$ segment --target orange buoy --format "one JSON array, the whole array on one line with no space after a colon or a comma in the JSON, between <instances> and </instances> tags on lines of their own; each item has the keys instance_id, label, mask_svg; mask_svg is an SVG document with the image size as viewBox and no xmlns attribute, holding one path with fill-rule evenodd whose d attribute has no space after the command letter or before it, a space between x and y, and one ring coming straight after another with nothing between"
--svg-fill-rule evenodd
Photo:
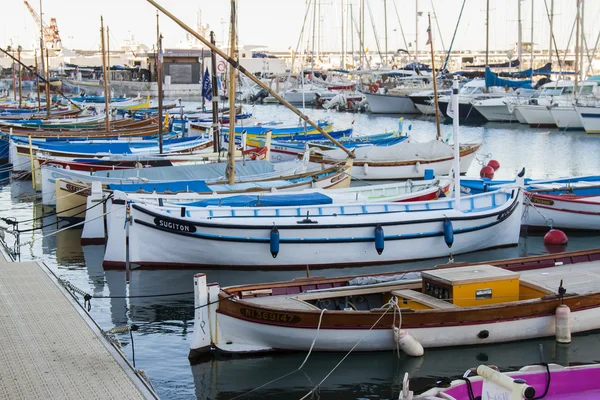
<instances>
[{"instance_id":1,"label":"orange buoy","mask_svg":"<svg viewBox=\"0 0 600 400\"><path fill-rule=\"evenodd\" d=\"M557 229L551 229L544 237L544 244L547 245L563 245L567 244L568 240L568 238L566 234L562 231Z\"/></svg>"},{"instance_id":2,"label":"orange buoy","mask_svg":"<svg viewBox=\"0 0 600 400\"><path fill-rule=\"evenodd\" d=\"M500 164L497 160L493 160L493 159L489 161L487 165L488 166L492 167L494 170L495 171L499 169L500 168Z\"/></svg>"},{"instance_id":3,"label":"orange buoy","mask_svg":"<svg viewBox=\"0 0 600 400\"><path fill-rule=\"evenodd\" d=\"M487 165L489 166L484 166L480 171L480 177L482 178L486 178L493 179L494 175L494 170L491 166Z\"/></svg>"},{"instance_id":4,"label":"orange buoy","mask_svg":"<svg viewBox=\"0 0 600 400\"><path fill-rule=\"evenodd\" d=\"M376 84L374 83L369 86L369 91L372 93L377 93L379 89L379 86Z\"/></svg>"}]
</instances>

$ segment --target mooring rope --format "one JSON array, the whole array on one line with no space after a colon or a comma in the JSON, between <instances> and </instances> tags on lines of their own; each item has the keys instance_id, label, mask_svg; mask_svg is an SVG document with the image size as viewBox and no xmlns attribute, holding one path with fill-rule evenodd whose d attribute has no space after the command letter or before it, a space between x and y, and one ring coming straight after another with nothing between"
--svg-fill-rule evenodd
<instances>
[{"instance_id":1,"label":"mooring rope","mask_svg":"<svg viewBox=\"0 0 600 400\"><path fill-rule=\"evenodd\" d=\"M304 360L298 368L284 375L270 381L266 383L247 392L237 396L230 400L234 400L248 395L249 394L259 390L271 384L287 377L299 371L303 368L306 363L312 352L317 339L319 335L323 315L327 309L323 308L321 312L318 323L317 330L316 334L312 342L308 352Z\"/></svg>"},{"instance_id":2,"label":"mooring rope","mask_svg":"<svg viewBox=\"0 0 600 400\"><path fill-rule=\"evenodd\" d=\"M393 307L391 300L388 302L386 310L378 319L363 335L359 340L344 356L325 377L312 389L304 396L299 400L305 400L311 395L315 393L315 392L329 377L346 359L355 349L366 337L368 333L372 331L373 329L382 319Z\"/></svg>"}]
</instances>

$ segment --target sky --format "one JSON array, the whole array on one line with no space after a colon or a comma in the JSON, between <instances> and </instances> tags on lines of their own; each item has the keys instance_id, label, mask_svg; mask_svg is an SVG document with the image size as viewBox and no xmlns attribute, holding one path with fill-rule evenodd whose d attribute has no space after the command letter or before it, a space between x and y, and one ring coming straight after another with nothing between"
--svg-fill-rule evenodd
<instances>
[{"instance_id":1,"label":"sky","mask_svg":"<svg viewBox=\"0 0 600 400\"><path fill-rule=\"evenodd\" d=\"M50 17L56 17L63 45L71 49L99 49L100 14L104 16L104 23L110 27L111 47L119 45L130 36L151 47L156 39L156 9L145 0L105 0L98 2L83 0L43 0L44 21L49 22ZM238 37L241 45L261 45L273 50L283 51L296 48L302 29L305 12L308 16L300 51L307 47L307 41L312 38L313 7L306 13L307 0L238 0ZM490 49L505 50L513 47L517 40L517 3L522 1L523 42L531 42L531 6L534 1L533 39L536 48L547 49L549 42L549 24L544 2L550 7L551 0L490 0ZM400 29L400 22L410 49L414 49L415 35L415 0L365 0L365 8L370 8L380 46L384 48L384 4L387 4L388 49L406 48ZM156 0L176 16L193 27L196 25L198 9L202 11L202 22L215 31L218 41L228 34L228 24L230 12L230 0ZM463 0L418 0L419 10L423 13L419 20L419 49L424 51L427 37L427 14L432 13L435 49L448 48L457 22ZM37 48L39 29L21 0L0 0L3 10L0 16L0 46L19 45L26 49ZM316 18L320 39L316 40L323 51L340 50L342 37L341 18L342 1L346 8L344 26L348 27L349 4L352 4L354 19L358 20L359 0L317 0L320 5L320 18ZM456 50L485 50L485 28L486 0L467 0L454 44ZM555 0L554 34L559 48L565 48L574 23L576 0ZM593 48L600 29L594 22L600 18L600 0L586 0L584 29L589 48ZM161 13L160 25L165 48L177 48L185 32ZM373 52L377 47L371 18L368 10L365 20L365 46ZM39 0L30 0L31 6L39 13ZM350 49L350 32L345 36L346 48ZM355 49L358 49L358 38L354 30ZM437 17L438 31L434 16L434 11Z\"/></svg>"}]
</instances>

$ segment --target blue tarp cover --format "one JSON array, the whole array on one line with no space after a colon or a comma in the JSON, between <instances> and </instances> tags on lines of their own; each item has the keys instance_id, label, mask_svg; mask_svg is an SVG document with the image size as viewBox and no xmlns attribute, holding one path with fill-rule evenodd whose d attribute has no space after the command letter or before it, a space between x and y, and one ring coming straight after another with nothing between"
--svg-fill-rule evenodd
<instances>
[{"instance_id":1,"label":"blue tarp cover","mask_svg":"<svg viewBox=\"0 0 600 400\"><path fill-rule=\"evenodd\" d=\"M332 198L318 192L313 193L270 195L266 196L256 195L236 195L228 197L202 200L190 203L183 204L183 205L200 207L215 206L242 207L247 207L268 206L272 207L283 206L302 206L311 205L332 204Z\"/></svg>"},{"instance_id":2,"label":"blue tarp cover","mask_svg":"<svg viewBox=\"0 0 600 400\"><path fill-rule=\"evenodd\" d=\"M486 87L491 87L495 86L511 88L524 88L531 89L532 80L517 80L500 78L495 74L491 71L489 67L485 67L485 81Z\"/></svg>"},{"instance_id":3,"label":"blue tarp cover","mask_svg":"<svg viewBox=\"0 0 600 400\"><path fill-rule=\"evenodd\" d=\"M206 185L205 181L197 180L193 181L178 181L162 182L139 184L109 184L108 187L112 190L118 190L123 192L130 193L141 191L150 193L154 192L159 193L165 193L170 192L174 193L181 192L212 193L212 190Z\"/></svg>"}]
</instances>

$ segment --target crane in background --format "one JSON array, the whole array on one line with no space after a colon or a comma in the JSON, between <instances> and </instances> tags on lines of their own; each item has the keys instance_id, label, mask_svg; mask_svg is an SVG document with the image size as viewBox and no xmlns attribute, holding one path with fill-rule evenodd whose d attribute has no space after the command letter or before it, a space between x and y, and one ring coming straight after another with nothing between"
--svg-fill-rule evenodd
<instances>
[{"instance_id":1,"label":"crane in background","mask_svg":"<svg viewBox=\"0 0 600 400\"><path fill-rule=\"evenodd\" d=\"M52 50L60 50L62 47L62 42L59 33L56 18L50 18L50 26L46 25L42 19L37 13L29 4L26 0L24 0L24 3L27 8L28 9L39 28L43 30L43 39L45 47Z\"/></svg>"}]
</instances>

